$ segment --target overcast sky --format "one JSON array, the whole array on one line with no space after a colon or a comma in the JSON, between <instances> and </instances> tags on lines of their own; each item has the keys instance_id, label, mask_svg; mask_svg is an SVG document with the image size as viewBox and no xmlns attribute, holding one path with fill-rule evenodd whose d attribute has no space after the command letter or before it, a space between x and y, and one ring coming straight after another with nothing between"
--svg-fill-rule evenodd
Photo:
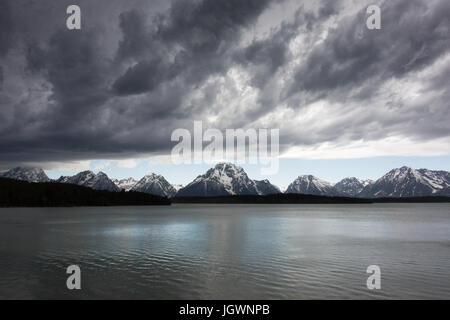
<instances>
[{"instance_id":1,"label":"overcast sky","mask_svg":"<svg viewBox=\"0 0 450 320\"><path fill-rule=\"evenodd\" d=\"M206 128L279 128L282 155L294 169L293 160L306 161L318 159L326 166L326 160L348 159L348 165L357 159L373 159L377 157L404 157L406 163L415 166L414 158L427 157L432 165L447 170L450 141L450 1L446 0L331 0L327 1L275 0L85 0L0 0L0 169L21 165L37 165L55 172L88 168L95 169L120 168L134 168L169 155L174 144L169 140L175 128L191 129L194 120L202 120ZM82 12L82 30L71 31L66 28L66 9L69 4L79 4ZM368 30L366 9L371 3L381 6L382 30ZM194 177L186 174L173 183L181 183ZM420 159L416 166L428 164Z\"/></svg>"}]
</instances>

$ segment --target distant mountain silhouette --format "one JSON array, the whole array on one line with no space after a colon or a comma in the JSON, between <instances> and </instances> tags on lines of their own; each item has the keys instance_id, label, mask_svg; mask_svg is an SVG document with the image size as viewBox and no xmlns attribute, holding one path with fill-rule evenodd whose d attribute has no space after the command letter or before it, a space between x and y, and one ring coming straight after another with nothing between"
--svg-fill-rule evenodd
<instances>
[{"instance_id":1,"label":"distant mountain silhouette","mask_svg":"<svg viewBox=\"0 0 450 320\"><path fill-rule=\"evenodd\" d=\"M95 190L91 188L77 185L51 182L43 183L34 183L6 178L0 178L0 206L5 207L42 207L65 206L115 206L154 205L170 205L170 200L166 198L137 192L113 192L101 190Z\"/></svg>"}]
</instances>

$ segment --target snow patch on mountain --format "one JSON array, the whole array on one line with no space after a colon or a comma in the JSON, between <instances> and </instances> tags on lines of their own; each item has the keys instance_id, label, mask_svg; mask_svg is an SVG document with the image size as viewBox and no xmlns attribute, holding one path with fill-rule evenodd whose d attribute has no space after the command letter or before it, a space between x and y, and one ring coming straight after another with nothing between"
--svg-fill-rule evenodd
<instances>
[{"instance_id":1,"label":"snow patch on mountain","mask_svg":"<svg viewBox=\"0 0 450 320\"><path fill-rule=\"evenodd\" d=\"M130 191L138 181L131 177L123 179L111 179L120 190Z\"/></svg>"},{"instance_id":2,"label":"snow patch on mountain","mask_svg":"<svg viewBox=\"0 0 450 320\"><path fill-rule=\"evenodd\" d=\"M184 187L182 184L174 184L176 185L172 185L176 191L177 192Z\"/></svg>"}]
</instances>

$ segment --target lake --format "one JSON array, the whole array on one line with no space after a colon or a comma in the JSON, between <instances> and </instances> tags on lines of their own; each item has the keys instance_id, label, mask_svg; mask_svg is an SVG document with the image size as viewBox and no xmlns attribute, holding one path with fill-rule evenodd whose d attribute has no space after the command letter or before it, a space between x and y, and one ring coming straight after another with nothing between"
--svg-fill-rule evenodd
<instances>
[{"instance_id":1,"label":"lake","mask_svg":"<svg viewBox=\"0 0 450 320\"><path fill-rule=\"evenodd\" d=\"M376 204L334 205L195 205L176 204L168 207L22 208L0 208L0 299L99 299L405 299L450 299L450 204ZM66 267L77 264L81 269L81 290L68 290L66 286ZM381 267L381 290L368 290L366 270L371 264Z\"/></svg>"}]
</instances>

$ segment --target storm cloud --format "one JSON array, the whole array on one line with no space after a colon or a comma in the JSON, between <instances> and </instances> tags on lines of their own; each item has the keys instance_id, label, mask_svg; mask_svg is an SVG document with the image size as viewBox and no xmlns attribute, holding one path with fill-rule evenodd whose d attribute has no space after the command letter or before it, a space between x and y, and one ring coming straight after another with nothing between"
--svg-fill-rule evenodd
<instances>
[{"instance_id":1,"label":"storm cloud","mask_svg":"<svg viewBox=\"0 0 450 320\"><path fill-rule=\"evenodd\" d=\"M450 88L450 2L446 0L339 1L249 0L190 0L76 1L82 11L82 30L68 30L65 25L66 7L74 1L56 1L2 0L0 7L0 168L6 168L20 164L102 159L119 159L151 154L168 154L172 148L171 133L176 128L192 129L193 120L203 120L205 128L280 128L282 151L286 152L293 148L316 148L325 144L331 148L355 143L372 145L391 139L404 139L418 143L450 140ZM367 7L373 3L381 6L381 30L370 30L366 27Z\"/></svg>"}]
</instances>

